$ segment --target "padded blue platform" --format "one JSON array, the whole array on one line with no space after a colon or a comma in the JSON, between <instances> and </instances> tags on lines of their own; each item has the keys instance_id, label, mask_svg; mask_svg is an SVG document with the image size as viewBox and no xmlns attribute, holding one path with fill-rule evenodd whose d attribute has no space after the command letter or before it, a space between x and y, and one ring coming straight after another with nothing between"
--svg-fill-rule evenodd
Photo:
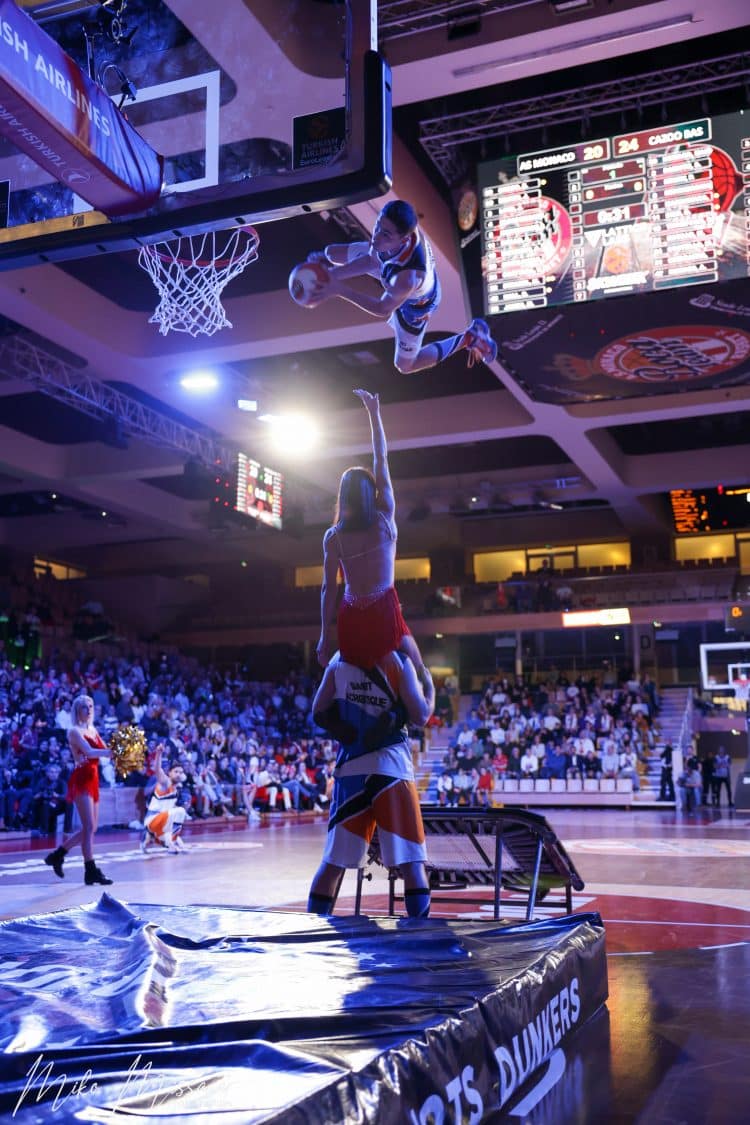
<instances>
[{"instance_id":1,"label":"padded blue platform","mask_svg":"<svg viewBox=\"0 0 750 1125\"><path fill-rule=\"evenodd\" d=\"M525 924L362 917L326 918L305 914L193 906L126 905L105 894L91 906L6 922L0 928L0 1111L20 1122L108 1121L115 1111L149 1123L190 1114L190 1121L314 1123L416 1121L452 1120L457 1108L473 1121L518 1099L528 1081L607 1000L604 926L598 915L585 913Z\"/></svg>"}]
</instances>

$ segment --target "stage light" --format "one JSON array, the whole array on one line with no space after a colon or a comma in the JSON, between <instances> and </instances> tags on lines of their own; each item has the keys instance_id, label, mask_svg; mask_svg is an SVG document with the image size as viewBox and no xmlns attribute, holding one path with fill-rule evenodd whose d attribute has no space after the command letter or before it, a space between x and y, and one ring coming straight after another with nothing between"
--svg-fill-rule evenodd
<instances>
[{"instance_id":1,"label":"stage light","mask_svg":"<svg viewBox=\"0 0 750 1125\"><path fill-rule=\"evenodd\" d=\"M241 398L237 400L237 408L242 411L247 412L256 412L258 408L257 400Z\"/></svg>"},{"instance_id":2,"label":"stage light","mask_svg":"<svg viewBox=\"0 0 750 1125\"><path fill-rule=\"evenodd\" d=\"M207 370L200 370L187 373L180 377L179 383L183 390L193 394L201 394L208 393L216 389L219 384L219 380L217 376L214 372Z\"/></svg>"},{"instance_id":3,"label":"stage light","mask_svg":"<svg viewBox=\"0 0 750 1125\"><path fill-rule=\"evenodd\" d=\"M259 421L266 423L270 430L270 442L277 451L291 457L300 457L308 453L319 444L319 432L316 423L309 417L298 414L286 414L282 415L266 414L259 417Z\"/></svg>"}]
</instances>

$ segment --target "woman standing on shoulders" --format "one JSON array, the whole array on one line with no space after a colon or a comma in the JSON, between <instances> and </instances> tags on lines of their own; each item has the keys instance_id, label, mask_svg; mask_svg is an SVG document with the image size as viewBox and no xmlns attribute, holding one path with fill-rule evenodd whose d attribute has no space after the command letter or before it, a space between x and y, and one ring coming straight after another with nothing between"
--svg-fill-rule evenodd
<instances>
[{"instance_id":1,"label":"woman standing on shoulders","mask_svg":"<svg viewBox=\"0 0 750 1125\"><path fill-rule=\"evenodd\" d=\"M331 636L332 625L337 624L339 650L344 661L363 669L370 669L392 651L398 650L410 657L422 682L430 677L417 646L403 618L394 582L397 535L394 494L388 465L386 439L380 412L379 396L361 389L354 391L364 405L370 420L373 455L373 472L361 467L348 468L341 477L334 523L323 538L324 574L321 592L321 634L317 649L319 663L325 668L334 651ZM339 567L343 574L345 588L340 607L336 616L336 584Z\"/></svg>"},{"instance_id":2,"label":"woman standing on shoulders","mask_svg":"<svg viewBox=\"0 0 750 1125\"><path fill-rule=\"evenodd\" d=\"M81 821L81 828L65 840L62 845L46 856L44 862L53 869L57 877L64 878L63 866L64 860L70 849L80 843L85 865L85 885L101 884L108 885L113 881L106 877L96 865L93 856L93 838L97 828L99 805L99 758L109 757L110 752L93 725L94 703L89 696L81 695L74 700L71 709L73 723L67 733L68 742L75 762L75 767L68 780L67 799L75 805Z\"/></svg>"}]
</instances>

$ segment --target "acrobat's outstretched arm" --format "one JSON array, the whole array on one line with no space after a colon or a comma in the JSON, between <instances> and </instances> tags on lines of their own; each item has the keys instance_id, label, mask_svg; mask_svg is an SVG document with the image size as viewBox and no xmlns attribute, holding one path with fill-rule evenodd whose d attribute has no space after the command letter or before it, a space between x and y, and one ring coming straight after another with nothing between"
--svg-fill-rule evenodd
<instances>
[{"instance_id":1,"label":"acrobat's outstretched arm","mask_svg":"<svg viewBox=\"0 0 750 1125\"><path fill-rule=\"evenodd\" d=\"M163 789L169 788L169 778L163 768L162 762L163 748L163 744L159 743L156 749L154 761L154 773L156 777L157 784Z\"/></svg>"},{"instance_id":2,"label":"acrobat's outstretched arm","mask_svg":"<svg viewBox=\"0 0 750 1125\"><path fill-rule=\"evenodd\" d=\"M391 520L395 514L395 500L388 462L386 437L380 411L379 396L362 389L358 389L353 392L361 401L367 411L370 421L373 456L373 468L378 498L378 508Z\"/></svg>"},{"instance_id":3,"label":"acrobat's outstretched arm","mask_svg":"<svg viewBox=\"0 0 750 1125\"><path fill-rule=\"evenodd\" d=\"M313 252L308 256L308 260L317 261L324 265L335 267L337 275L344 269L344 277L360 276L370 273L379 276L380 268L378 259L372 250L369 242L362 241L353 243L337 244L331 244L325 247L323 251Z\"/></svg>"}]
</instances>

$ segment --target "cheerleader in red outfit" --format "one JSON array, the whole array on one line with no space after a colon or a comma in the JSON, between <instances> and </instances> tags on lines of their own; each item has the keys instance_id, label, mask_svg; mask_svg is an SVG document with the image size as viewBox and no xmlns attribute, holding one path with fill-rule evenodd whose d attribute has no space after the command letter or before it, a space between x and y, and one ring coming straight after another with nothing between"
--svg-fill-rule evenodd
<instances>
[{"instance_id":1,"label":"cheerleader in red outfit","mask_svg":"<svg viewBox=\"0 0 750 1125\"><path fill-rule=\"evenodd\" d=\"M89 885L98 884L109 885L113 881L106 877L97 866L93 857L93 838L97 828L99 805L99 782L98 759L109 756L109 751L93 725L94 703L89 696L81 695L74 700L72 707L73 724L68 732L68 740L76 765L68 780L67 799L75 804L81 823L81 828L65 840L62 845L46 856L44 861L60 878L64 877L63 862L70 849L80 843L85 863L85 883Z\"/></svg>"},{"instance_id":2,"label":"cheerleader in red outfit","mask_svg":"<svg viewBox=\"0 0 750 1125\"><path fill-rule=\"evenodd\" d=\"M368 411L371 429L374 472L358 467L345 470L340 482L335 521L323 537L324 574L321 596L322 629L317 651L320 666L326 667L334 649L331 633L335 618L338 632L338 648L345 661L365 670L371 668L392 651L400 651L411 659L421 679L429 675L418 648L403 618L394 583L397 531L395 521L395 502L388 464L385 432L380 414L379 397L361 389L354 391ZM340 567L343 573L346 588L336 617L335 612L337 574Z\"/></svg>"}]
</instances>

